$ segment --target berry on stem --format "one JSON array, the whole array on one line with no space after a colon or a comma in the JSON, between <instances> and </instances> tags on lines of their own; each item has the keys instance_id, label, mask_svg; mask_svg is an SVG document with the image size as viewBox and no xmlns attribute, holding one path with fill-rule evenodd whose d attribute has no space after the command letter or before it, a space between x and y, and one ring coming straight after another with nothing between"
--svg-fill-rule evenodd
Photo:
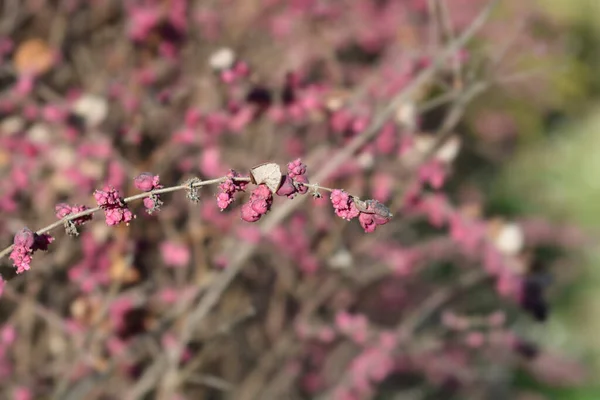
<instances>
[{"instance_id":1,"label":"berry on stem","mask_svg":"<svg viewBox=\"0 0 600 400\"><path fill-rule=\"evenodd\" d=\"M134 217L130 210L128 209L126 204L120 196L117 190L113 188L105 188L105 190L97 190L94 192L94 196L97 202L98 206L104 210L106 223L110 226L116 225L122 222L128 224Z\"/></svg>"},{"instance_id":2,"label":"berry on stem","mask_svg":"<svg viewBox=\"0 0 600 400\"><path fill-rule=\"evenodd\" d=\"M38 250L47 251L49 244L53 242L54 238L47 234L43 234L39 235L33 232L28 228L24 228L16 234L13 241L14 246L9 257L13 262L16 268L18 274L30 269L30 265L32 258L34 252Z\"/></svg>"}]
</instances>

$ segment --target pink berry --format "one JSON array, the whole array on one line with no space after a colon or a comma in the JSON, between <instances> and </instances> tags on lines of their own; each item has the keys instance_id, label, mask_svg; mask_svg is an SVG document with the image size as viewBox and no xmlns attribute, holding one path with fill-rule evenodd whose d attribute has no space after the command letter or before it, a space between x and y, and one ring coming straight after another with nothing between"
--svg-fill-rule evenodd
<instances>
[{"instance_id":1,"label":"pink berry","mask_svg":"<svg viewBox=\"0 0 600 400\"><path fill-rule=\"evenodd\" d=\"M57 218L61 219L68 215L72 212L71 206L65 203L60 203L55 206L55 211Z\"/></svg>"},{"instance_id":2,"label":"pink berry","mask_svg":"<svg viewBox=\"0 0 600 400\"><path fill-rule=\"evenodd\" d=\"M34 244L35 240L34 233L28 228L24 228L16 234L14 238L14 245L17 246L21 246L27 248L32 248Z\"/></svg>"},{"instance_id":3,"label":"pink berry","mask_svg":"<svg viewBox=\"0 0 600 400\"><path fill-rule=\"evenodd\" d=\"M136 177L134 180L134 184L137 189L147 192L161 187L159 184L159 175L154 176L153 174L148 172L144 172Z\"/></svg>"}]
</instances>

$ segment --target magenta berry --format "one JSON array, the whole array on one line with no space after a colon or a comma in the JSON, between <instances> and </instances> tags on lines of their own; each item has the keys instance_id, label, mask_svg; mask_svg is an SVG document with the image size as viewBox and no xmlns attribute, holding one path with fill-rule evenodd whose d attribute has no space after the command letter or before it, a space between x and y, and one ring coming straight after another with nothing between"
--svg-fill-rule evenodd
<instances>
[{"instance_id":1,"label":"magenta berry","mask_svg":"<svg viewBox=\"0 0 600 400\"><path fill-rule=\"evenodd\" d=\"M300 158L299 158L287 164L288 170L288 174L292 179L296 177L296 176L303 175L306 173L307 169L306 165L302 163Z\"/></svg>"},{"instance_id":2,"label":"magenta berry","mask_svg":"<svg viewBox=\"0 0 600 400\"><path fill-rule=\"evenodd\" d=\"M134 180L135 187L140 190L146 192L153 190L158 189L162 187L159 183L159 176L148 172L144 172L136 177Z\"/></svg>"},{"instance_id":3,"label":"magenta berry","mask_svg":"<svg viewBox=\"0 0 600 400\"><path fill-rule=\"evenodd\" d=\"M144 172L136 177L134 180L134 184L136 188L145 192L150 192L150 191L162 188L163 186L159 184L159 176L148 172ZM163 204L158 195L152 194L151 196L143 199L143 204L146 209L147 213L151 214L159 210L161 205Z\"/></svg>"},{"instance_id":4,"label":"magenta berry","mask_svg":"<svg viewBox=\"0 0 600 400\"><path fill-rule=\"evenodd\" d=\"M299 175L294 178L294 182L295 182L298 189L298 193L302 194L306 194L308 190L308 186L304 185L309 183L308 178L304 175Z\"/></svg>"},{"instance_id":5,"label":"magenta berry","mask_svg":"<svg viewBox=\"0 0 600 400\"><path fill-rule=\"evenodd\" d=\"M269 211L273 201L272 194L265 184L261 184L253 191L249 200L249 201L242 206L241 217L244 221L251 222L256 222L265 214Z\"/></svg>"},{"instance_id":6,"label":"magenta berry","mask_svg":"<svg viewBox=\"0 0 600 400\"><path fill-rule=\"evenodd\" d=\"M71 206L65 203L60 203L55 206L55 211L57 218L63 218L68 215L71 214L72 210Z\"/></svg>"},{"instance_id":7,"label":"magenta berry","mask_svg":"<svg viewBox=\"0 0 600 400\"><path fill-rule=\"evenodd\" d=\"M14 238L14 246L9 257L12 261L17 270L17 273L21 273L30 269L33 253L38 250L47 251L49 244L54 240L49 234L43 234L39 235L26 228L24 228L16 234Z\"/></svg>"},{"instance_id":8,"label":"magenta berry","mask_svg":"<svg viewBox=\"0 0 600 400\"><path fill-rule=\"evenodd\" d=\"M331 193L330 198L336 214L341 218L348 220L350 220L358 216L360 212L356 207L352 199L349 194L342 190L336 189Z\"/></svg>"},{"instance_id":9,"label":"magenta berry","mask_svg":"<svg viewBox=\"0 0 600 400\"><path fill-rule=\"evenodd\" d=\"M241 181L236 181L234 178L242 177L235 170L229 170L231 171L227 174L227 178L218 186L221 191L217 196L217 204L221 211L225 209L234 201L234 197L233 197L236 192L244 191L247 185L247 182Z\"/></svg>"},{"instance_id":10,"label":"magenta berry","mask_svg":"<svg viewBox=\"0 0 600 400\"><path fill-rule=\"evenodd\" d=\"M77 214L86 210L87 210L87 207L83 205L79 206L71 206L65 203L60 203L55 206L55 213L57 217L61 219L68 216L68 215ZM72 220L73 224L78 225L82 225L86 222L92 220L92 214L88 215L85 215Z\"/></svg>"},{"instance_id":11,"label":"magenta berry","mask_svg":"<svg viewBox=\"0 0 600 400\"><path fill-rule=\"evenodd\" d=\"M308 178L305 175L307 171L307 167L299 158L287 164L288 174L283 176L281 185L277 192L277 195L282 196L286 196L291 199L294 198L297 193L302 194L306 194L309 188L303 184L309 184Z\"/></svg>"},{"instance_id":12,"label":"magenta berry","mask_svg":"<svg viewBox=\"0 0 600 400\"><path fill-rule=\"evenodd\" d=\"M107 188L104 190L97 190L94 192L94 196L98 204L105 212L105 220L108 226L116 225L122 222L129 223L134 217L130 210L128 208L116 189L112 188Z\"/></svg>"},{"instance_id":13,"label":"magenta berry","mask_svg":"<svg viewBox=\"0 0 600 400\"><path fill-rule=\"evenodd\" d=\"M16 234L14 238L14 245L17 246L21 246L26 248L30 248L34 245L35 239L35 233L33 232L28 228L24 228Z\"/></svg>"},{"instance_id":14,"label":"magenta berry","mask_svg":"<svg viewBox=\"0 0 600 400\"><path fill-rule=\"evenodd\" d=\"M283 178L283 182L277 192L277 195L282 196L286 196L290 197L294 195L297 191L296 187L294 186L294 182L290 176L288 175L284 175Z\"/></svg>"},{"instance_id":15,"label":"magenta berry","mask_svg":"<svg viewBox=\"0 0 600 400\"><path fill-rule=\"evenodd\" d=\"M361 212L359 216L359 221L365 232L369 233L374 231L378 225L383 225L387 223L391 219L382 217L376 214L370 214Z\"/></svg>"}]
</instances>

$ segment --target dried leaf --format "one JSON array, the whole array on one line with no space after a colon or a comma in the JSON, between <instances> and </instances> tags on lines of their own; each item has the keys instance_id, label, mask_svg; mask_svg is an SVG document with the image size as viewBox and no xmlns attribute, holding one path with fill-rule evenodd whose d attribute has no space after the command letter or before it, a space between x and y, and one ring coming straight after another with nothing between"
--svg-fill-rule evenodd
<instances>
[{"instance_id":1,"label":"dried leaf","mask_svg":"<svg viewBox=\"0 0 600 400\"><path fill-rule=\"evenodd\" d=\"M21 44L16 50L13 61L15 68L19 74L31 74L38 75L43 74L49 70L53 65L55 61L55 54L48 44L43 39L29 39Z\"/></svg>"},{"instance_id":2,"label":"dried leaf","mask_svg":"<svg viewBox=\"0 0 600 400\"><path fill-rule=\"evenodd\" d=\"M281 184L282 180L282 175L279 164L274 163L265 163L255 167L250 170L250 175L253 183L258 185L265 184L274 195L279 188Z\"/></svg>"}]
</instances>

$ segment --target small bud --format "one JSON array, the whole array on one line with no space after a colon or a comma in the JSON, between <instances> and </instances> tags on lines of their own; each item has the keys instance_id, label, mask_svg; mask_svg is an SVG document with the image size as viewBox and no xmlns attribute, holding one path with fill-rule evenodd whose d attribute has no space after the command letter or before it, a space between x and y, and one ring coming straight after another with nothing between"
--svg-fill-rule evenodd
<instances>
[{"instance_id":1,"label":"small bud","mask_svg":"<svg viewBox=\"0 0 600 400\"><path fill-rule=\"evenodd\" d=\"M145 172L136 177L134 180L135 187L140 190L146 192L156 189L160 187L159 182L159 177L152 174L153 173Z\"/></svg>"},{"instance_id":2,"label":"small bud","mask_svg":"<svg viewBox=\"0 0 600 400\"><path fill-rule=\"evenodd\" d=\"M55 206L55 213L57 217L61 219L68 215L72 212L72 210L71 206L65 203L60 203Z\"/></svg>"},{"instance_id":3,"label":"small bud","mask_svg":"<svg viewBox=\"0 0 600 400\"><path fill-rule=\"evenodd\" d=\"M35 241L34 233L28 228L24 228L16 234L14 238L14 245L17 246L21 246L25 248L31 248L33 245Z\"/></svg>"}]
</instances>

